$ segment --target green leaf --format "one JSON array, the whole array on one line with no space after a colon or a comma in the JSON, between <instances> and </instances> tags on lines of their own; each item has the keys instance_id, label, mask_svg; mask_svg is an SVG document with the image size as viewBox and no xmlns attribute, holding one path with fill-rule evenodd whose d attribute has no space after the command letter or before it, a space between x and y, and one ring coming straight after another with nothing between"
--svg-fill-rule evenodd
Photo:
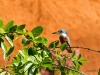
<instances>
[{"instance_id":1,"label":"green leaf","mask_svg":"<svg viewBox=\"0 0 100 75\"><path fill-rule=\"evenodd\" d=\"M42 43L45 45L47 45L48 42L47 37L46 39L43 35L42 37Z\"/></svg>"},{"instance_id":2,"label":"green leaf","mask_svg":"<svg viewBox=\"0 0 100 75\"><path fill-rule=\"evenodd\" d=\"M81 58L81 54L79 54L77 58L79 60Z\"/></svg>"},{"instance_id":3,"label":"green leaf","mask_svg":"<svg viewBox=\"0 0 100 75\"><path fill-rule=\"evenodd\" d=\"M76 66L76 64L77 64L75 60L74 61L72 60L74 66Z\"/></svg>"},{"instance_id":4,"label":"green leaf","mask_svg":"<svg viewBox=\"0 0 100 75\"><path fill-rule=\"evenodd\" d=\"M24 63L20 62L19 61L18 68L18 69L20 73L22 68L22 71L25 65Z\"/></svg>"},{"instance_id":5,"label":"green leaf","mask_svg":"<svg viewBox=\"0 0 100 75\"><path fill-rule=\"evenodd\" d=\"M42 59L40 53L39 55L38 54L34 55L34 56L37 61L38 62L42 62Z\"/></svg>"},{"instance_id":6,"label":"green leaf","mask_svg":"<svg viewBox=\"0 0 100 75\"><path fill-rule=\"evenodd\" d=\"M44 59L41 66L45 68L50 68L48 69L53 70L53 64L52 60L48 57L44 58Z\"/></svg>"},{"instance_id":7,"label":"green leaf","mask_svg":"<svg viewBox=\"0 0 100 75\"><path fill-rule=\"evenodd\" d=\"M19 54L20 52L21 56L25 57L24 53L20 50L19 49Z\"/></svg>"},{"instance_id":8,"label":"green leaf","mask_svg":"<svg viewBox=\"0 0 100 75\"><path fill-rule=\"evenodd\" d=\"M29 34L29 36L33 41L35 38L32 33L31 31Z\"/></svg>"},{"instance_id":9,"label":"green leaf","mask_svg":"<svg viewBox=\"0 0 100 75\"><path fill-rule=\"evenodd\" d=\"M41 51L41 56L43 59L46 55L44 51Z\"/></svg>"},{"instance_id":10,"label":"green leaf","mask_svg":"<svg viewBox=\"0 0 100 75\"><path fill-rule=\"evenodd\" d=\"M13 26L14 22L12 19L11 21L7 23L7 24L4 28L5 31L7 31Z\"/></svg>"},{"instance_id":11,"label":"green leaf","mask_svg":"<svg viewBox=\"0 0 100 75\"><path fill-rule=\"evenodd\" d=\"M15 32L17 29L17 25L13 26L9 29L11 33L12 32Z\"/></svg>"},{"instance_id":12,"label":"green leaf","mask_svg":"<svg viewBox=\"0 0 100 75\"><path fill-rule=\"evenodd\" d=\"M24 72L28 70L30 67L34 66L34 64L32 63L27 62L28 64L27 63L24 69Z\"/></svg>"},{"instance_id":13,"label":"green leaf","mask_svg":"<svg viewBox=\"0 0 100 75\"><path fill-rule=\"evenodd\" d=\"M14 51L14 45L12 48L11 46L7 53L7 57L8 56Z\"/></svg>"},{"instance_id":14,"label":"green leaf","mask_svg":"<svg viewBox=\"0 0 100 75\"><path fill-rule=\"evenodd\" d=\"M100 69L99 67L98 75L100 75Z\"/></svg>"},{"instance_id":15,"label":"green leaf","mask_svg":"<svg viewBox=\"0 0 100 75\"><path fill-rule=\"evenodd\" d=\"M24 24L19 26L18 26L17 30L20 31L18 30L23 30L24 29L26 25Z\"/></svg>"},{"instance_id":16,"label":"green leaf","mask_svg":"<svg viewBox=\"0 0 100 75\"><path fill-rule=\"evenodd\" d=\"M27 60L28 61L33 62L31 63L38 64L40 62L36 60L38 59L35 58L35 56L29 56Z\"/></svg>"},{"instance_id":17,"label":"green leaf","mask_svg":"<svg viewBox=\"0 0 100 75\"><path fill-rule=\"evenodd\" d=\"M1 47L4 52L7 52L7 47L4 42L1 42Z\"/></svg>"},{"instance_id":18,"label":"green leaf","mask_svg":"<svg viewBox=\"0 0 100 75\"><path fill-rule=\"evenodd\" d=\"M56 48L59 43L59 40L55 40L57 41L53 41L49 46L49 48Z\"/></svg>"},{"instance_id":19,"label":"green leaf","mask_svg":"<svg viewBox=\"0 0 100 75\"><path fill-rule=\"evenodd\" d=\"M5 33L4 29L2 28L0 28L0 33L2 33L0 34Z\"/></svg>"},{"instance_id":20,"label":"green leaf","mask_svg":"<svg viewBox=\"0 0 100 75\"><path fill-rule=\"evenodd\" d=\"M18 63L22 60L21 59L18 55L15 57L14 56L12 62L14 63ZM20 56L21 56L21 55L20 54Z\"/></svg>"},{"instance_id":21,"label":"green leaf","mask_svg":"<svg viewBox=\"0 0 100 75\"><path fill-rule=\"evenodd\" d=\"M52 64L51 62L51 64L49 63L45 64L42 64L42 67L47 68L51 70L54 70L53 66L54 67Z\"/></svg>"},{"instance_id":22,"label":"green leaf","mask_svg":"<svg viewBox=\"0 0 100 75\"><path fill-rule=\"evenodd\" d=\"M42 63L45 64L51 64L52 62L52 60L48 57L44 58L44 59Z\"/></svg>"},{"instance_id":23,"label":"green leaf","mask_svg":"<svg viewBox=\"0 0 100 75\"><path fill-rule=\"evenodd\" d=\"M78 65L79 64L82 66L83 65L82 62L78 61Z\"/></svg>"},{"instance_id":24,"label":"green leaf","mask_svg":"<svg viewBox=\"0 0 100 75\"><path fill-rule=\"evenodd\" d=\"M31 55L34 55L33 50L32 48L29 48L28 53L29 57Z\"/></svg>"},{"instance_id":25,"label":"green leaf","mask_svg":"<svg viewBox=\"0 0 100 75\"><path fill-rule=\"evenodd\" d=\"M14 38L14 34L10 34L6 35L12 40L13 43Z\"/></svg>"},{"instance_id":26,"label":"green leaf","mask_svg":"<svg viewBox=\"0 0 100 75\"><path fill-rule=\"evenodd\" d=\"M80 65L82 65L82 63L78 62L76 62L75 69L76 70L80 71L78 70L80 70Z\"/></svg>"},{"instance_id":27,"label":"green leaf","mask_svg":"<svg viewBox=\"0 0 100 75\"><path fill-rule=\"evenodd\" d=\"M22 45L25 46L30 44L30 41L24 38L22 40Z\"/></svg>"},{"instance_id":28,"label":"green leaf","mask_svg":"<svg viewBox=\"0 0 100 75\"><path fill-rule=\"evenodd\" d=\"M74 50L71 56L71 58L75 56L76 53L75 50Z\"/></svg>"},{"instance_id":29,"label":"green leaf","mask_svg":"<svg viewBox=\"0 0 100 75\"><path fill-rule=\"evenodd\" d=\"M3 24L3 20L1 18L0 20L0 28L2 28Z\"/></svg>"},{"instance_id":30,"label":"green leaf","mask_svg":"<svg viewBox=\"0 0 100 75\"><path fill-rule=\"evenodd\" d=\"M4 60L6 60L7 54L6 55L7 51L7 46L3 43L5 42L1 42L1 47L3 51L3 56Z\"/></svg>"},{"instance_id":31,"label":"green leaf","mask_svg":"<svg viewBox=\"0 0 100 75\"><path fill-rule=\"evenodd\" d=\"M36 54L37 53L33 48L29 48L28 50L28 54L29 56L32 55L32 56Z\"/></svg>"},{"instance_id":32,"label":"green leaf","mask_svg":"<svg viewBox=\"0 0 100 75\"><path fill-rule=\"evenodd\" d=\"M43 31L43 27L42 26L38 26L36 27L31 31L34 37L35 37L39 36L42 32Z\"/></svg>"},{"instance_id":33,"label":"green leaf","mask_svg":"<svg viewBox=\"0 0 100 75\"><path fill-rule=\"evenodd\" d=\"M6 75L7 73L7 71L4 71L0 73L0 75Z\"/></svg>"},{"instance_id":34,"label":"green leaf","mask_svg":"<svg viewBox=\"0 0 100 75\"><path fill-rule=\"evenodd\" d=\"M38 38L35 38L34 42L35 41L37 43L43 43L41 44L47 45L48 41L44 36Z\"/></svg>"},{"instance_id":35,"label":"green leaf","mask_svg":"<svg viewBox=\"0 0 100 75\"><path fill-rule=\"evenodd\" d=\"M60 48L63 52L66 48L66 43L63 43L60 47Z\"/></svg>"},{"instance_id":36,"label":"green leaf","mask_svg":"<svg viewBox=\"0 0 100 75\"><path fill-rule=\"evenodd\" d=\"M5 41L1 38L0 37L0 42L4 42Z\"/></svg>"},{"instance_id":37,"label":"green leaf","mask_svg":"<svg viewBox=\"0 0 100 75\"><path fill-rule=\"evenodd\" d=\"M6 35L5 36L5 37L8 42L12 47L13 45L13 43L11 39Z\"/></svg>"},{"instance_id":38,"label":"green leaf","mask_svg":"<svg viewBox=\"0 0 100 75\"><path fill-rule=\"evenodd\" d=\"M88 60L83 58L81 58L77 61L84 62L88 62Z\"/></svg>"},{"instance_id":39,"label":"green leaf","mask_svg":"<svg viewBox=\"0 0 100 75\"><path fill-rule=\"evenodd\" d=\"M26 56L28 56L28 49L30 48L25 48L24 47L23 52L25 55Z\"/></svg>"},{"instance_id":40,"label":"green leaf","mask_svg":"<svg viewBox=\"0 0 100 75\"><path fill-rule=\"evenodd\" d=\"M1 38L0 39L0 46L1 48L1 43L5 41Z\"/></svg>"},{"instance_id":41,"label":"green leaf","mask_svg":"<svg viewBox=\"0 0 100 75\"><path fill-rule=\"evenodd\" d=\"M25 24L18 26L17 29L17 35L23 35L24 33Z\"/></svg>"},{"instance_id":42,"label":"green leaf","mask_svg":"<svg viewBox=\"0 0 100 75\"><path fill-rule=\"evenodd\" d=\"M38 71L39 70L35 67L37 66L31 65L28 69L28 75L36 75Z\"/></svg>"}]
</instances>

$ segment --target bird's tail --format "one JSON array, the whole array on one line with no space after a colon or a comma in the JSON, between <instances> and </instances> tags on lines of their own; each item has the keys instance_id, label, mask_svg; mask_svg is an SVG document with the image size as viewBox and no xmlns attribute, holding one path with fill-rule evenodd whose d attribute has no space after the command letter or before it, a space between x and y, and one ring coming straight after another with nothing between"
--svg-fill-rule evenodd
<instances>
[{"instance_id":1,"label":"bird's tail","mask_svg":"<svg viewBox=\"0 0 100 75\"><path fill-rule=\"evenodd\" d=\"M67 45L66 49L68 50L68 53L72 53L72 51L70 45L70 40L68 36L67 35L68 42L67 40Z\"/></svg>"},{"instance_id":2,"label":"bird's tail","mask_svg":"<svg viewBox=\"0 0 100 75\"><path fill-rule=\"evenodd\" d=\"M71 47L70 46L68 42L67 43L67 47L66 48L68 52L68 53L72 53Z\"/></svg>"}]
</instances>

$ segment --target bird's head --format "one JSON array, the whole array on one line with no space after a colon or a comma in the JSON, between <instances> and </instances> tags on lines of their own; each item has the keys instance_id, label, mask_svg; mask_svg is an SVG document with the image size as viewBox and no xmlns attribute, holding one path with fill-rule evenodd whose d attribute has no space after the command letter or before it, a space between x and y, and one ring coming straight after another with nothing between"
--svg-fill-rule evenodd
<instances>
[{"instance_id":1,"label":"bird's head","mask_svg":"<svg viewBox=\"0 0 100 75\"><path fill-rule=\"evenodd\" d=\"M51 33L54 34L60 34L60 36L62 36L66 37L68 33L65 29L62 29L56 32Z\"/></svg>"}]
</instances>

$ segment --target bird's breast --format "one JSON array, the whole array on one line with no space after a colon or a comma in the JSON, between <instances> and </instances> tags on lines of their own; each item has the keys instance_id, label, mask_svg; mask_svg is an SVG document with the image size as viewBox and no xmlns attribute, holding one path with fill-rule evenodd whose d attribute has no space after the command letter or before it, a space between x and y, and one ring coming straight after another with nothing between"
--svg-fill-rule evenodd
<instances>
[{"instance_id":1,"label":"bird's breast","mask_svg":"<svg viewBox=\"0 0 100 75\"><path fill-rule=\"evenodd\" d=\"M67 38L62 36L59 37L61 44L62 44L66 42L67 42Z\"/></svg>"}]
</instances>

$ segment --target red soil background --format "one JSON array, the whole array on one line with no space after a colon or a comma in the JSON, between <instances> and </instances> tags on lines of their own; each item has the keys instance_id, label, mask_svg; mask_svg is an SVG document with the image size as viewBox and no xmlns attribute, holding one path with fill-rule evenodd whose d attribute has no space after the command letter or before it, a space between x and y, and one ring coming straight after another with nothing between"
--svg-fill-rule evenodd
<instances>
[{"instance_id":1,"label":"red soil background","mask_svg":"<svg viewBox=\"0 0 100 75\"><path fill-rule=\"evenodd\" d=\"M16 22L14 23L19 25L25 23L26 25L26 29L31 30L35 27L35 26L40 25L44 26L44 32L41 34L43 35L47 38L49 39L49 43L54 40L56 40L58 39L58 35L52 35L51 33L55 31L57 31L62 28L64 28L68 31L70 39L71 39L71 45L74 46L79 46L88 47L92 49L99 50L100 48L100 11L100 0L0 0L0 19L1 17L4 21L4 25L5 24L12 19ZM100 53L93 52L86 50L81 49L81 51L82 57L83 57L89 60L89 62L88 63L84 63L84 67L80 70L88 75L97 75L98 68L100 68ZM18 49L21 49L20 40L17 40L20 42L15 42L15 45L17 45L16 50L12 55L13 56L18 53ZM2 57L2 50L0 53L0 65L4 65Z\"/></svg>"}]
</instances>

